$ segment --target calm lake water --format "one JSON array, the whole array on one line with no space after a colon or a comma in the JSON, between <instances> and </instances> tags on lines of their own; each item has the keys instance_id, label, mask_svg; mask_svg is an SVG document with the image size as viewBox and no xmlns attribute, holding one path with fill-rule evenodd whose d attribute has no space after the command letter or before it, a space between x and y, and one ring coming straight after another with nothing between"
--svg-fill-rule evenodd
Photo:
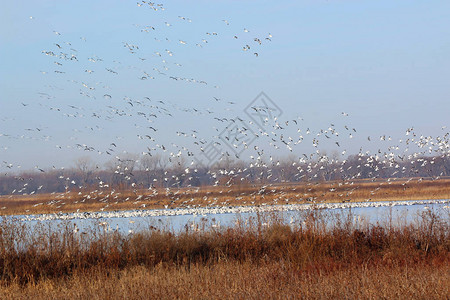
<instances>
[{"instance_id":1,"label":"calm lake water","mask_svg":"<svg viewBox=\"0 0 450 300\"><path fill-rule=\"evenodd\" d=\"M297 205L285 205L283 206L249 207L238 208L234 207L200 209L196 208L188 209L156 210L117 212L102 212L86 214L63 214L2 217L17 220L31 227L37 224L46 225L56 228L62 224L77 227L81 231L100 226L105 230L110 231L116 230L122 233L129 234L150 228L178 232L188 229L215 228L232 226L239 222L244 223L254 222L258 220L264 225L268 225L273 217L281 219L292 226L299 226L303 222L305 215L311 213L313 206ZM391 224L395 225L413 222L418 219L419 215L431 211L439 215L448 223L450 214L449 200L430 200L424 201L380 202L369 204L365 203L348 205L341 204L331 205L324 205L314 212L322 215L327 224L332 225L337 219L347 217L351 214L351 219L355 225L362 226L373 224Z\"/></svg>"}]
</instances>

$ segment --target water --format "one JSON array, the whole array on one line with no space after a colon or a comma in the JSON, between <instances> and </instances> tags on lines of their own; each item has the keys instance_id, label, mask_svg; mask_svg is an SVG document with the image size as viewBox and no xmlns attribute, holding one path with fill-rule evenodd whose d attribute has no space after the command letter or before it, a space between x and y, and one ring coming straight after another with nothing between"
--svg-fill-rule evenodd
<instances>
[{"instance_id":1,"label":"water","mask_svg":"<svg viewBox=\"0 0 450 300\"><path fill-rule=\"evenodd\" d=\"M252 220L262 219L262 224L266 225L265 219L271 220L269 216L276 216L292 226L299 226L303 219L302 215L311 211L314 205L304 204L300 205L285 205L250 207L229 207L197 208L154 210L143 210L129 211L59 214L1 217L1 219L8 218L14 218L23 222L31 228L38 224L56 228L63 223L67 223L82 232L99 225L105 231L118 231L125 234L129 234L150 228L175 232L179 232L187 229L216 228L232 226L239 222L247 223ZM315 206L320 208L319 212L324 215L327 223L331 225L338 216L346 215L351 212L354 224L363 226L381 224L406 224L412 222L422 213L430 210L444 217L448 222L450 213L448 198L443 200L405 201L352 203L338 204L322 204Z\"/></svg>"}]
</instances>

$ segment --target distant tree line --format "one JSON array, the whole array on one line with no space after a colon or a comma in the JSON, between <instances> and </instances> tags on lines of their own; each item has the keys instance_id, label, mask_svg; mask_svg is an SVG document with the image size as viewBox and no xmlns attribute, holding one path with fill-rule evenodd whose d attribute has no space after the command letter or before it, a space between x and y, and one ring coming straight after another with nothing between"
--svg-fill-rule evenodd
<instances>
[{"instance_id":1,"label":"distant tree line","mask_svg":"<svg viewBox=\"0 0 450 300\"><path fill-rule=\"evenodd\" d=\"M192 186L196 187L213 185L220 186L230 186L254 184L275 184L305 182L317 182L345 180L349 181L361 179L372 180L385 180L389 178L431 178L435 179L450 176L450 155L430 156L421 156L413 155L401 157L392 155L376 156L360 153L342 160L335 156L324 155L313 158L305 156L301 157L289 156L279 160L263 157L259 157L248 162L225 156L217 162L208 167L198 164L190 165L184 156L170 158L160 154L142 156L130 154L112 160L101 166L97 165L90 157L81 157L74 161L74 166L68 169L38 170L29 171L18 174L4 174L0 176L0 195L25 195L41 193L58 193L69 191L95 190L100 188L127 189L146 189L154 187L175 188Z\"/></svg>"}]
</instances>

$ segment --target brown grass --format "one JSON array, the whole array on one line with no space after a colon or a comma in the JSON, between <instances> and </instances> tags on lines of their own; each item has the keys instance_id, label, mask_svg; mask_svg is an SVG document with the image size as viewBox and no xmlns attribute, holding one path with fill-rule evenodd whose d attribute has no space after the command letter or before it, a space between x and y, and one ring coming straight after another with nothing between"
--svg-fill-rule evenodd
<instances>
[{"instance_id":1,"label":"brown grass","mask_svg":"<svg viewBox=\"0 0 450 300\"><path fill-rule=\"evenodd\" d=\"M380 225L363 225L354 223L352 213L344 213L332 220L323 210L298 213L295 227L290 227L277 215L260 215L248 221L237 219L234 227L221 229L205 225L197 231L187 227L185 231L177 234L158 230L151 226L147 230L130 235L104 231L97 226L85 233L74 232L72 224L66 223L57 228L42 225L32 228L12 220L4 220L0 227L0 298L34 298L119 299L178 298L182 299L203 298L254 298L304 298L317 299L340 298L360 298L449 299L449 283L450 244L449 216L437 214L431 210L424 211L414 223L393 225L390 221Z\"/></svg>"},{"instance_id":2,"label":"brown grass","mask_svg":"<svg viewBox=\"0 0 450 300\"><path fill-rule=\"evenodd\" d=\"M217 206L250 205L320 202L344 202L404 200L439 199L450 199L450 179L434 180L404 179L398 180L374 182L365 180L340 182L310 183L287 183L270 186L262 189L263 185L234 185L229 187L223 186L209 186L197 188L189 188L142 190L128 190L120 191L107 189L100 191L75 191L59 194L45 194L14 196L0 196L0 215L30 214L64 212L112 210L151 209L168 207Z\"/></svg>"},{"instance_id":3,"label":"brown grass","mask_svg":"<svg viewBox=\"0 0 450 300\"><path fill-rule=\"evenodd\" d=\"M82 274L77 274L70 278L59 280L45 280L34 285L21 286L16 284L0 290L0 299L448 299L450 295L448 284L450 277L450 268L442 264L418 264L411 266L390 267L386 266L369 267L362 265L332 271L300 272L288 265L275 262L264 263L257 265L247 262L242 263L232 262L226 263L222 262L213 266L195 265L189 270L159 265L152 269L138 266L120 271L110 271L98 270Z\"/></svg>"}]
</instances>

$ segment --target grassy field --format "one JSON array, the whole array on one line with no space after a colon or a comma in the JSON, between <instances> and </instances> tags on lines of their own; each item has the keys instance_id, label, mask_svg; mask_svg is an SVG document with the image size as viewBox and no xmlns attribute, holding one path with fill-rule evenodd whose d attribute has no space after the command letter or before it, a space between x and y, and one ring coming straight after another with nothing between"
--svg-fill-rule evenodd
<instances>
[{"instance_id":1,"label":"grassy field","mask_svg":"<svg viewBox=\"0 0 450 300\"><path fill-rule=\"evenodd\" d=\"M157 230L151 226L141 232L128 235L103 231L101 227L93 227L89 232L79 232L69 223L63 223L57 229L42 225L31 228L17 221L5 220L0 225L0 299L7 299L175 299L268 299L315 299L346 298L371 299L375 298L402 299L448 299L450 295L448 283L450 279L450 248L449 213L424 210L412 224L396 223L388 218L384 224L373 225L354 223L354 215L348 212L333 216L332 226L327 226L332 216L320 210L297 213L294 226L289 226L276 214L259 215L247 222L237 219L234 228L217 228L205 224L199 231L188 227L181 233Z\"/></svg>"},{"instance_id":2,"label":"grassy field","mask_svg":"<svg viewBox=\"0 0 450 300\"><path fill-rule=\"evenodd\" d=\"M313 183L287 183L268 186L256 185L208 186L196 188L146 189L114 190L110 189L96 190L82 190L56 194L14 195L0 197L0 215L27 214L84 211L115 210L146 209L203 206L225 206L322 202L345 202L403 200L450 199L450 179L430 180L412 179L398 180L374 182L361 180L357 181Z\"/></svg>"},{"instance_id":3,"label":"grassy field","mask_svg":"<svg viewBox=\"0 0 450 300\"><path fill-rule=\"evenodd\" d=\"M414 265L393 267L389 266L368 267L364 266L354 266L333 271L320 271L300 272L294 268L276 263L262 263L258 265L232 262L233 263L219 263L213 266L195 265L189 270L172 267L158 266L151 270L144 267L135 267L120 271L103 271L99 270L73 276L59 281L53 280L45 280L33 285L21 286L16 284L0 290L0 298L5 299L448 299L450 295L448 287L450 272L448 267L441 263L419 263Z\"/></svg>"}]
</instances>

